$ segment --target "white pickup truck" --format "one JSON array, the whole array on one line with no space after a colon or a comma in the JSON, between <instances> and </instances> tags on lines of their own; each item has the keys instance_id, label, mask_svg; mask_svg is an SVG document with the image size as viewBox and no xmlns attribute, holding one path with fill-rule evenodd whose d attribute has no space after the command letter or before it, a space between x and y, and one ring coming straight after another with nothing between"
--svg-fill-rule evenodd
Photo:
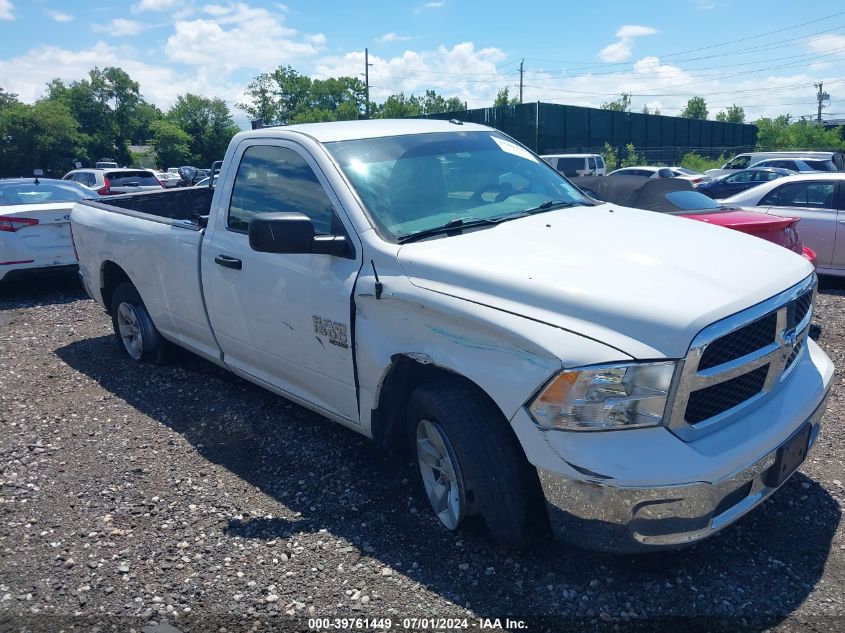
<instances>
[{"instance_id":1,"label":"white pickup truck","mask_svg":"<svg viewBox=\"0 0 845 633\"><path fill-rule=\"evenodd\" d=\"M411 451L435 514L447 529L455 529L468 517L480 515L499 544L523 547L549 531L580 546L619 551L676 547L697 541L735 521L775 491L799 467L816 440L834 366L809 336L817 279L809 262L777 245L716 226L592 201L533 153L494 129L460 122L386 120L297 125L239 133L228 148L215 189L201 187L77 203L70 220L84 286L109 311L120 346L136 361L162 361L173 343L388 446Z\"/></svg>"}]
</instances>

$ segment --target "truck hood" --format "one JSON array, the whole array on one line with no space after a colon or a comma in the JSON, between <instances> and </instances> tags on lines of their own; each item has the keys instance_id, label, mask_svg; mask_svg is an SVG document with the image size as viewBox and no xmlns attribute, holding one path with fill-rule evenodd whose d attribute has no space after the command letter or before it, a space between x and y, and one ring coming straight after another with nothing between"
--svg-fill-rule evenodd
<instances>
[{"instance_id":1,"label":"truck hood","mask_svg":"<svg viewBox=\"0 0 845 633\"><path fill-rule=\"evenodd\" d=\"M732 230L657 213L604 204L548 212L457 235L402 245L397 255L404 272L415 286L508 312L592 338L638 359L684 357L692 339L703 327L771 297L813 273L813 267L803 258L767 241Z\"/></svg>"}]
</instances>

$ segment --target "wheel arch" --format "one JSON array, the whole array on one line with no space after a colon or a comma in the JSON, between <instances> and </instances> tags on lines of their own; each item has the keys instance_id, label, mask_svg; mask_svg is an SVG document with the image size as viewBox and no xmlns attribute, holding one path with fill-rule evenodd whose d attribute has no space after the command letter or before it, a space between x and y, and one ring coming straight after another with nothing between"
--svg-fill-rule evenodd
<instances>
[{"instance_id":1,"label":"wheel arch","mask_svg":"<svg viewBox=\"0 0 845 633\"><path fill-rule=\"evenodd\" d=\"M411 393L420 385L442 379L459 381L467 385L481 397L490 402L506 421L507 417L496 402L475 381L452 369L435 363L427 354L409 353L394 354L391 358L391 362L384 374L378 390L376 404L371 413L371 433L374 440L383 447L402 454L407 450L405 430L407 427L406 410Z\"/></svg>"},{"instance_id":2,"label":"wheel arch","mask_svg":"<svg viewBox=\"0 0 845 633\"><path fill-rule=\"evenodd\" d=\"M101 267L100 280L101 278L100 292L103 303L107 313L111 314L111 307L112 299L115 289L122 283L127 282L135 286L129 276L120 265L110 260L106 260Z\"/></svg>"}]
</instances>

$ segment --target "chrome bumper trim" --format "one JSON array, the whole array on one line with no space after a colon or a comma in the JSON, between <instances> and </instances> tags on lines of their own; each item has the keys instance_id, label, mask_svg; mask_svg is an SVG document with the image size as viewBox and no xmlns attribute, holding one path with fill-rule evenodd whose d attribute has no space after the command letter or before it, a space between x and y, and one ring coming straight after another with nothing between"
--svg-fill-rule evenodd
<instances>
[{"instance_id":1,"label":"chrome bumper trim","mask_svg":"<svg viewBox=\"0 0 845 633\"><path fill-rule=\"evenodd\" d=\"M698 541L729 525L750 511L780 487L767 486L764 482L766 472L775 463L777 451L783 443L760 459L731 475L715 482L700 481L670 486L648 487L621 487L605 481L568 479L542 469L537 469L546 499L550 521L556 537L581 547L605 551L628 552L682 547ZM812 425L809 447L813 447L818 437L827 398L826 394L807 421Z\"/></svg>"}]
</instances>

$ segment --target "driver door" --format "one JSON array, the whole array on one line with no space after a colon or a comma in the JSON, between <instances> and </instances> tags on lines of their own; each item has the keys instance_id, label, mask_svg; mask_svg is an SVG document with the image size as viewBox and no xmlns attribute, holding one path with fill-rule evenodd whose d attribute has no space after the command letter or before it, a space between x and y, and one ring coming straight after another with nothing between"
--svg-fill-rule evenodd
<instances>
[{"instance_id":1,"label":"driver door","mask_svg":"<svg viewBox=\"0 0 845 633\"><path fill-rule=\"evenodd\" d=\"M361 265L360 248L355 241L355 255L344 257L321 254L285 254L258 252L250 249L248 231L251 217L266 212L298 212L310 217L318 234L346 234L350 239L354 232L336 210L342 207L314 159L295 144L280 140L250 139L240 146L233 160L238 166L236 174L228 174L222 186L230 192L228 199L221 199L213 228L203 246L202 272L209 317L226 364L288 395L300 398L352 423L359 424L350 326L352 289Z\"/></svg>"}]
</instances>

